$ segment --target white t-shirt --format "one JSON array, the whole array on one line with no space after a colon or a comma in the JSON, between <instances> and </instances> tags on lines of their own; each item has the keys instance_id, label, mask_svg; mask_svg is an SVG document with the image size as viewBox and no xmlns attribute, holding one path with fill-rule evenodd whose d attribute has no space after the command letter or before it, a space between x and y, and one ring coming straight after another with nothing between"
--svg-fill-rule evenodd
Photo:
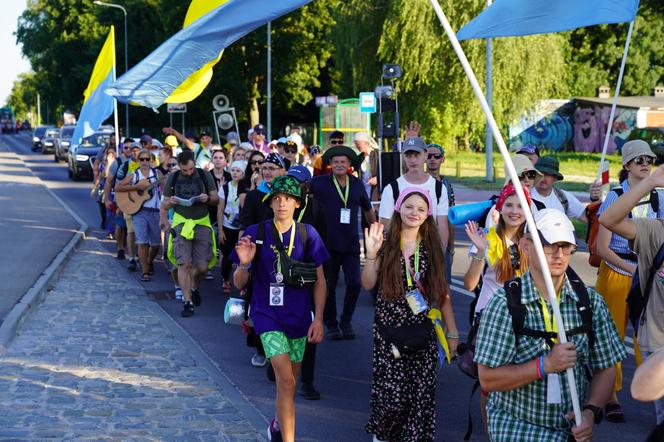
<instances>
[{"instance_id":1,"label":"white t-shirt","mask_svg":"<svg viewBox=\"0 0 664 442\"><path fill-rule=\"evenodd\" d=\"M496 279L496 266L490 266L488 260L485 255L485 262L486 270L482 277L482 285L476 306L474 311L477 313L481 312L486 306L494 293L499 289L503 287L503 284L498 283ZM478 250L473 244L469 251L469 256L476 256ZM506 243L509 248L514 244L509 238L506 238Z\"/></svg>"},{"instance_id":2,"label":"white t-shirt","mask_svg":"<svg viewBox=\"0 0 664 442\"><path fill-rule=\"evenodd\" d=\"M239 196L237 192L238 188L233 182L228 182L228 195L225 195L225 205L222 223L223 227L234 230L239 230L240 226L239 221L239 215L240 211L239 202Z\"/></svg>"},{"instance_id":3,"label":"white t-shirt","mask_svg":"<svg viewBox=\"0 0 664 442\"><path fill-rule=\"evenodd\" d=\"M153 194L150 199L144 202L143 208L156 209L160 208L161 195L159 191L159 187L158 186L149 191ZM136 184L143 179L147 178L148 182L152 184L156 182L158 177L157 176L155 170L151 168L148 177L145 177L142 173L140 169L137 169L134 174L134 177L131 184Z\"/></svg>"},{"instance_id":4,"label":"white t-shirt","mask_svg":"<svg viewBox=\"0 0 664 442\"><path fill-rule=\"evenodd\" d=\"M436 204L436 193L435 191L436 181L433 177L429 176L426 182L422 184L413 184L409 182L402 176L397 179L399 190L402 191L408 187L415 187L420 188L428 192L434 206L432 211L434 218L438 216L448 216L449 205L446 186L442 184L442 190L439 202ZM393 196L391 184L387 184L382 193L379 212L379 218L390 219L394 212L394 206L395 202Z\"/></svg>"},{"instance_id":5,"label":"white t-shirt","mask_svg":"<svg viewBox=\"0 0 664 442\"><path fill-rule=\"evenodd\" d=\"M551 192L547 197L545 197L539 194L536 188L531 189L531 197L539 201L544 204L546 208L556 209L564 213L564 207L553 190ZM568 209L566 213L567 217L579 218L585 213L586 204L582 203L572 194L564 190L561 190L567 198L568 202Z\"/></svg>"}]
</instances>

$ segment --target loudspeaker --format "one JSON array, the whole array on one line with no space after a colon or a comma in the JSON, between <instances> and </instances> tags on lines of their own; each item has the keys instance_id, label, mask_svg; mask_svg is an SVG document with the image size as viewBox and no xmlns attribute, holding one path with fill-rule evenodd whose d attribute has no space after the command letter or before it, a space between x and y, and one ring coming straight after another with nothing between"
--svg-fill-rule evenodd
<instances>
[{"instance_id":1,"label":"loudspeaker","mask_svg":"<svg viewBox=\"0 0 664 442\"><path fill-rule=\"evenodd\" d=\"M399 152L381 152L381 161L379 175L380 191L382 192L385 186L401 175L401 170L400 166L401 160L401 156Z\"/></svg>"}]
</instances>

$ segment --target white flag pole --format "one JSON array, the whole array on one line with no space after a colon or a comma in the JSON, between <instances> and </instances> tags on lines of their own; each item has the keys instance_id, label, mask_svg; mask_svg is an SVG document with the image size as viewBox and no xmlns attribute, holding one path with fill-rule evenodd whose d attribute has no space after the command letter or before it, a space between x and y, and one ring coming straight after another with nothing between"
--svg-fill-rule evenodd
<instances>
[{"instance_id":1,"label":"white flag pole","mask_svg":"<svg viewBox=\"0 0 664 442\"><path fill-rule=\"evenodd\" d=\"M519 179L502 136L474 73L462 48L444 13L437 0L429 0L440 21L462 65L475 94L478 99L493 133L496 142L502 155L510 177L513 183L519 183ZM532 235L532 239L543 274L549 300L552 306L558 330L558 334L560 343L566 343L567 339L557 299L556 293L541 242L538 235ZM566 370L576 424L580 425L582 420L573 367ZM525 209L526 221L530 232L537 232L536 225L523 191L522 187L517 185L515 189L521 205Z\"/></svg>"},{"instance_id":2,"label":"white flag pole","mask_svg":"<svg viewBox=\"0 0 664 442\"><path fill-rule=\"evenodd\" d=\"M619 97L629 48L632 36L635 19L630 23L622 59L619 74L611 109L602 151L600 163L597 176L597 180L601 180L602 166L604 163L613 125L617 103Z\"/></svg>"},{"instance_id":3,"label":"white flag pole","mask_svg":"<svg viewBox=\"0 0 664 442\"><path fill-rule=\"evenodd\" d=\"M120 147L119 149L120 143L119 131L118 110L118 102L116 97L113 97L114 101L114 123L116 143L116 157L120 158ZM114 40L113 45L114 50L113 51L113 81L115 84L116 78L116 70L115 47L115 35L113 31ZM126 35L126 29L125 31L125 37Z\"/></svg>"}]
</instances>

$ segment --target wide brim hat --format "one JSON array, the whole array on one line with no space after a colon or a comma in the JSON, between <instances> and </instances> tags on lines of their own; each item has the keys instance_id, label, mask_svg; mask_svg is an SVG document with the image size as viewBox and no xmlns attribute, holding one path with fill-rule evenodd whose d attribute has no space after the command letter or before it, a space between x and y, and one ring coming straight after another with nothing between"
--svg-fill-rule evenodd
<instances>
[{"instance_id":1,"label":"wide brim hat","mask_svg":"<svg viewBox=\"0 0 664 442\"><path fill-rule=\"evenodd\" d=\"M540 157L535 165L537 171L544 175L549 175L553 176L557 178L557 180L561 181L565 178L559 171L559 163L557 159L553 157L549 156Z\"/></svg>"},{"instance_id":2,"label":"wide brim hat","mask_svg":"<svg viewBox=\"0 0 664 442\"><path fill-rule=\"evenodd\" d=\"M340 145L329 147L324 153L322 158L323 164L329 164L330 160L335 156L344 156L348 157L350 161L353 166L356 164L358 157L357 153L351 147Z\"/></svg>"},{"instance_id":3,"label":"wide brim hat","mask_svg":"<svg viewBox=\"0 0 664 442\"><path fill-rule=\"evenodd\" d=\"M647 142L639 139L626 142L622 147L621 151L621 155L622 165L625 166L631 161L641 156L647 156L656 159L657 157Z\"/></svg>"},{"instance_id":4,"label":"wide brim hat","mask_svg":"<svg viewBox=\"0 0 664 442\"><path fill-rule=\"evenodd\" d=\"M265 195L262 200L263 203L268 204L273 196L279 193L288 195L296 198L300 201L302 201L302 194L300 181L291 176L285 175L275 178L272 182L270 192Z\"/></svg>"}]
</instances>

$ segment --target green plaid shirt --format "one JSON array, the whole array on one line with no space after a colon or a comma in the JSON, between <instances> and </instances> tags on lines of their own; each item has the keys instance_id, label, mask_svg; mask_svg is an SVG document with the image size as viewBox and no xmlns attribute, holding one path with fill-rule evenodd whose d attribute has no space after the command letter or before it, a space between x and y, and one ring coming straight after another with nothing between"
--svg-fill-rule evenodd
<instances>
[{"instance_id":1,"label":"green plaid shirt","mask_svg":"<svg viewBox=\"0 0 664 442\"><path fill-rule=\"evenodd\" d=\"M490 435L493 442L509 441L532 442L551 441L566 441L569 434L570 425L563 416L572 409L567 376L563 373L559 374L562 397L562 404L547 404L547 379L539 380L511 391L490 393L487 408ZM486 308L482 311L474 358L477 363L493 368L501 366L526 363L549 352L544 339L525 336L515 337L504 288L494 293ZM575 378L582 405L589 382L583 367L587 365L592 370L600 370L613 366L626 357L626 351L603 299L593 289L588 288L593 314L593 326L596 337L593 349L589 348L588 337L584 334L567 337L576 344L577 362L574 368ZM535 330L545 330L541 307L540 296L528 271L522 278L522 301L527 310L523 327ZM577 311L578 298L567 278L561 292L560 311L567 331L582 325L582 319Z\"/></svg>"}]
</instances>

